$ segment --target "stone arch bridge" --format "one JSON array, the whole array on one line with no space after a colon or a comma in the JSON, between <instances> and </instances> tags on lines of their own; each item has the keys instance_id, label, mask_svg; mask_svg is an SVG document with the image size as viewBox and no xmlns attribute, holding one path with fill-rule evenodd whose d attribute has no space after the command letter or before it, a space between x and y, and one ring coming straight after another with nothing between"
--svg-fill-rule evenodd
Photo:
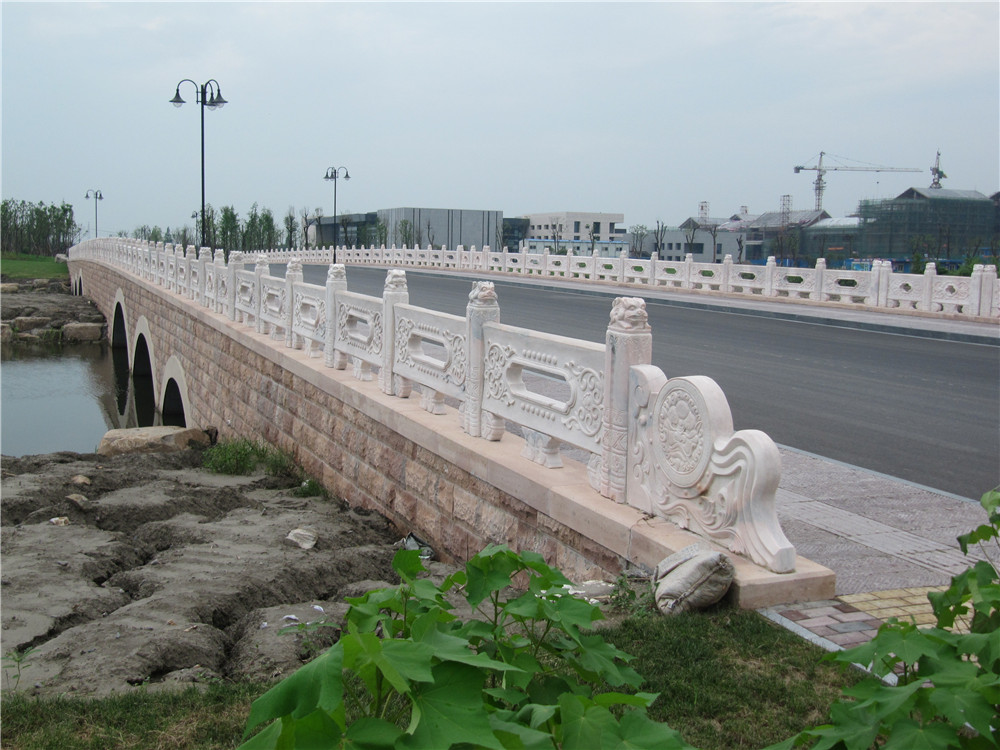
<instances>
[{"instance_id":1,"label":"stone arch bridge","mask_svg":"<svg viewBox=\"0 0 1000 750\"><path fill-rule=\"evenodd\" d=\"M299 260L289 260L284 278L272 275L267 256L247 258L110 237L84 242L69 251L72 289L90 298L107 317L110 344L125 350L131 371L151 377L154 405L164 423L218 428L220 436L261 439L291 454L309 475L352 505L373 509L429 542L443 559L465 560L489 542L537 551L575 581L618 574L627 563L653 568L666 556L695 543L727 551L737 570L732 595L741 607L832 597L835 581L831 571L797 555L780 528L773 505L781 469L778 451L768 436L754 429L734 432L726 398L714 381L701 377L667 379L651 362L651 336L641 298L615 299L604 344L584 342L500 324L500 303L490 282L473 282L465 314L445 314L409 305L404 270L389 269L381 298L349 292L345 266L331 263L325 286L303 283ZM504 429L513 423L522 435Z\"/></svg>"}]
</instances>

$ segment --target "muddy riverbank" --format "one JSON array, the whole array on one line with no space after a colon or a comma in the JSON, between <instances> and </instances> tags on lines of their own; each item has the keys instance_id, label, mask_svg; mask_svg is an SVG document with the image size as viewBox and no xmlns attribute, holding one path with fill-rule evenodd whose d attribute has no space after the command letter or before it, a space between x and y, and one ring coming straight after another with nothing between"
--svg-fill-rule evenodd
<instances>
[{"instance_id":1,"label":"muddy riverbank","mask_svg":"<svg viewBox=\"0 0 1000 750\"><path fill-rule=\"evenodd\" d=\"M346 610L344 598L396 580L390 564L402 532L380 516L331 499L296 497L294 481L259 475L244 477L214 475L200 468L201 456L194 448L180 453L106 456L67 453L2 458L2 652L35 648L22 662L19 676L8 660L2 687L37 694L101 695L145 686L150 689L223 679L271 680L291 672L332 641L334 627L307 634L279 634L282 627L313 621L338 622ZM318 539L309 550L285 539L293 529L313 529Z\"/></svg>"}]
</instances>

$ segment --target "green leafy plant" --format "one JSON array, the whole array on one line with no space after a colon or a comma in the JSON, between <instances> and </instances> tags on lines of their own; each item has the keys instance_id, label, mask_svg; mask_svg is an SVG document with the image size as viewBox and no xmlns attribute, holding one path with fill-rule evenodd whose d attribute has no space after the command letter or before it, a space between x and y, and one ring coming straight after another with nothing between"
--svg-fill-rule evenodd
<instances>
[{"instance_id":1,"label":"green leafy plant","mask_svg":"<svg viewBox=\"0 0 1000 750\"><path fill-rule=\"evenodd\" d=\"M609 604L614 611L633 617L641 619L649 616L657 612L655 605L654 594L652 587L647 580L637 592L635 583L623 572L616 579L609 598Z\"/></svg>"},{"instance_id":2,"label":"green leafy plant","mask_svg":"<svg viewBox=\"0 0 1000 750\"><path fill-rule=\"evenodd\" d=\"M215 473L233 475L249 475L255 471L264 453L263 446L250 440L241 438L241 439L221 441L205 450L202 459L204 468Z\"/></svg>"},{"instance_id":3,"label":"green leafy plant","mask_svg":"<svg viewBox=\"0 0 1000 750\"><path fill-rule=\"evenodd\" d=\"M292 491L292 494L298 497L326 497L328 493L317 480L311 478L302 481L302 483Z\"/></svg>"},{"instance_id":4,"label":"green leafy plant","mask_svg":"<svg viewBox=\"0 0 1000 750\"><path fill-rule=\"evenodd\" d=\"M994 489L980 499L989 521L958 540L966 555L970 545L978 544L987 557L953 578L948 590L928 594L938 624L934 628L919 628L911 622L888 621L871 642L827 657L841 663L866 665L878 679L870 679L844 691L846 699L832 705L830 724L803 731L773 748L808 747L817 750L828 748L949 748L997 748L1000 744L1000 584L995 555L1000 529L1000 491ZM967 625L968 632L955 630L956 623Z\"/></svg>"},{"instance_id":5,"label":"green leafy plant","mask_svg":"<svg viewBox=\"0 0 1000 750\"><path fill-rule=\"evenodd\" d=\"M344 634L333 647L264 694L251 707L245 738L267 721L267 727L244 743L245 749L298 747L375 748L555 748L589 750L596 747L689 748L674 730L647 717L645 710L657 696L646 693L601 692L609 687L635 691L642 679L626 664L631 658L590 630L601 614L596 606L566 593L569 581L534 552L515 553L503 546L490 546L471 559L464 569L438 585L417 576L424 570L418 551L399 551L392 562L402 584L351 599ZM462 597L475 615L462 621L456 617L448 597ZM512 590L512 579L522 585Z\"/></svg>"},{"instance_id":6,"label":"green leafy plant","mask_svg":"<svg viewBox=\"0 0 1000 750\"><path fill-rule=\"evenodd\" d=\"M4 675L8 683L8 688L12 690L16 691L22 675L22 671L29 666L28 659L36 649L32 646L22 651L12 650L7 652L2 658ZM14 673L14 677L12 681L10 673L12 669ZM9 684L13 681L13 685Z\"/></svg>"}]
</instances>

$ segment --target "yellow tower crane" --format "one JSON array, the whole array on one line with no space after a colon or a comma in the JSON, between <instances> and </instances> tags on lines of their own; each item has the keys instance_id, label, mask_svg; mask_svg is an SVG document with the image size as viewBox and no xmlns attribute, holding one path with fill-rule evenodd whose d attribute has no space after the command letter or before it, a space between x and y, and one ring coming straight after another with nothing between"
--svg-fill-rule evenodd
<instances>
[{"instance_id":1,"label":"yellow tower crane","mask_svg":"<svg viewBox=\"0 0 1000 750\"><path fill-rule=\"evenodd\" d=\"M821 151L818 162L816 166L795 166L793 171L797 174L803 171L817 171L817 176L814 183L815 195L815 209L818 211L822 210L822 198L826 183L823 176L829 171L850 171L873 172L919 172L923 170L915 168L897 168L874 165L862 166L824 166L823 159L826 153Z\"/></svg>"}]
</instances>

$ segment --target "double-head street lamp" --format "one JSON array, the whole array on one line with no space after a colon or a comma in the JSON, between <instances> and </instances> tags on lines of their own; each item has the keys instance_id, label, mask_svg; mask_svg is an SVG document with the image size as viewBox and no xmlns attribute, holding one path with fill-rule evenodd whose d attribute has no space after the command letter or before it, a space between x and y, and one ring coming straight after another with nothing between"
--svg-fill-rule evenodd
<instances>
[{"instance_id":1,"label":"double-head street lamp","mask_svg":"<svg viewBox=\"0 0 1000 750\"><path fill-rule=\"evenodd\" d=\"M206 246L205 184L205 137L204 114L205 108L214 109L220 108L229 102L221 96L221 87L215 79L211 79L200 86L191 79L182 79L177 85L174 98L169 101L177 108L185 103L179 92L180 85L185 82L189 82L196 87L196 102L200 105L201 117L201 190L202 196L201 209L201 247Z\"/></svg>"},{"instance_id":2,"label":"double-head street lamp","mask_svg":"<svg viewBox=\"0 0 1000 750\"><path fill-rule=\"evenodd\" d=\"M101 190L88 189L85 196L85 199L89 199L93 196L95 203L95 219L94 233L95 240L98 236L98 230L97 226L98 222L98 201L103 200L103 196Z\"/></svg>"},{"instance_id":3,"label":"double-head street lamp","mask_svg":"<svg viewBox=\"0 0 1000 750\"><path fill-rule=\"evenodd\" d=\"M349 180L350 176L346 167L329 167L324 177L325 180L332 180L334 184L334 247L336 247L338 238L337 199L337 181L342 169L344 179Z\"/></svg>"}]
</instances>

